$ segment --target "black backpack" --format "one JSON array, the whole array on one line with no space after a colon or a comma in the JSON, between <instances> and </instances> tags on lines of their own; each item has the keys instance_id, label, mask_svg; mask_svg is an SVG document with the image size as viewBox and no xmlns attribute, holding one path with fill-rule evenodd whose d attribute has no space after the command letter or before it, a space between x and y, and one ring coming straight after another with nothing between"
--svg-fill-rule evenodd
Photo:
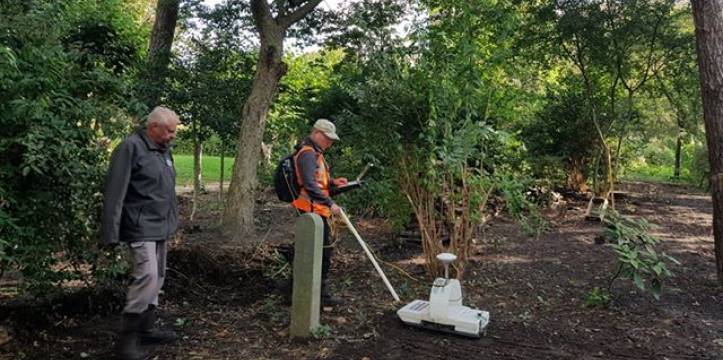
<instances>
[{"instance_id":1,"label":"black backpack","mask_svg":"<svg viewBox=\"0 0 723 360\"><path fill-rule=\"evenodd\" d=\"M296 165L294 160L295 152L282 158L279 162L273 176L275 191L279 200L290 203L295 200L300 192L300 187L296 178Z\"/></svg>"}]
</instances>

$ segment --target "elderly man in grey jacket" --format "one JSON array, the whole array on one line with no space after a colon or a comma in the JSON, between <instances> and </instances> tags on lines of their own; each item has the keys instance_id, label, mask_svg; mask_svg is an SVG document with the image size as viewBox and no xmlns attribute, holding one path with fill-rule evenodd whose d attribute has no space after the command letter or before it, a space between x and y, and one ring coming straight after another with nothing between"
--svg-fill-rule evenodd
<instances>
[{"instance_id":1,"label":"elderly man in grey jacket","mask_svg":"<svg viewBox=\"0 0 723 360\"><path fill-rule=\"evenodd\" d=\"M136 131L119 144L113 152L105 185L102 225L102 246L116 246L120 241L128 244L132 265L131 281L127 293L126 303L123 311L120 337L117 350L120 358L130 360L146 359L148 355L140 348L140 343L165 343L175 340L176 336L173 332L160 330L155 327L155 310L158 305L158 296L164 282L166 266L167 240L171 239L177 229L178 215L175 191L175 172L169 144L175 137L179 119L175 112L163 107L156 107L149 115L145 128Z\"/></svg>"}]
</instances>

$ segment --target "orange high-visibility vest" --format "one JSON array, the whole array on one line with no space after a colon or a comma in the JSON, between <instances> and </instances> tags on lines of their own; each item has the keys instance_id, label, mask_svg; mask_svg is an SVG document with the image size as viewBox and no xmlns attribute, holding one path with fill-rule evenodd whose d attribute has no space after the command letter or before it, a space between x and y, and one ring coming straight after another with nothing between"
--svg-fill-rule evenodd
<instances>
[{"instance_id":1,"label":"orange high-visibility vest","mask_svg":"<svg viewBox=\"0 0 723 360\"><path fill-rule=\"evenodd\" d=\"M312 212L327 218L331 216L331 209L327 205L313 202L308 192L303 185L303 180L298 163L298 159L300 155L308 151L316 152L312 146L308 145L304 145L297 153L294 157L296 168L296 177L301 189L299 197L292 202L292 205L301 211L308 212ZM323 154L317 152L317 169L315 175L315 179L322 193L328 198L330 194L330 176L327 164L324 159Z\"/></svg>"}]
</instances>

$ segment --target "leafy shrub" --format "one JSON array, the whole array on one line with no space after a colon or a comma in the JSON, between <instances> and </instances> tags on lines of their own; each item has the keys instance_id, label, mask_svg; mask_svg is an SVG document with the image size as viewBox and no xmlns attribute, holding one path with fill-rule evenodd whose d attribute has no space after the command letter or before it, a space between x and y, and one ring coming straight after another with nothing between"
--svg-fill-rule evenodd
<instances>
[{"instance_id":1,"label":"leafy shrub","mask_svg":"<svg viewBox=\"0 0 723 360\"><path fill-rule=\"evenodd\" d=\"M668 261L679 265L676 259L662 252L657 251L656 246L660 243L660 239L649 232L655 227L644 219L635 219L631 217L622 215L613 210L607 212L603 222L607 225L605 233L612 241L612 247L618 255L618 266L609 283L608 291L612 293L612 286L615 280L622 278L631 280L640 290L650 292L655 299L659 299L662 292L663 281L667 278L673 276L667 265Z\"/></svg>"},{"instance_id":2,"label":"leafy shrub","mask_svg":"<svg viewBox=\"0 0 723 360\"><path fill-rule=\"evenodd\" d=\"M11 0L4 3L0 19L0 120L0 158L3 162L0 168L0 269L13 268L23 274L25 288L35 294L47 294L56 286L68 280L89 281L87 265L103 261L105 256L95 251L98 217L102 201L101 194L108 153L103 136L112 136L128 128L130 119L121 105L134 109L133 100L126 101L130 69L124 68L134 55L132 48L136 42L107 24L107 20L126 16L121 2L110 1L100 5L93 1L28 2ZM93 23L106 25L94 28Z\"/></svg>"},{"instance_id":3,"label":"leafy shrub","mask_svg":"<svg viewBox=\"0 0 723 360\"><path fill-rule=\"evenodd\" d=\"M692 179L695 185L701 188L709 189L710 165L708 155L708 150L706 144L698 142L693 145L691 151L692 152L690 164L689 166Z\"/></svg>"},{"instance_id":4,"label":"leafy shrub","mask_svg":"<svg viewBox=\"0 0 723 360\"><path fill-rule=\"evenodd\" d=\"M528 189L530 188L530 182L508 174L503 174L496 177L497 186L502 195L505 202L505 209L519 224L524 232L529 235L537 237L546 231L548 224L540 212L538 205L531 201L527 196Z\"/></svg>"}]
</instances>

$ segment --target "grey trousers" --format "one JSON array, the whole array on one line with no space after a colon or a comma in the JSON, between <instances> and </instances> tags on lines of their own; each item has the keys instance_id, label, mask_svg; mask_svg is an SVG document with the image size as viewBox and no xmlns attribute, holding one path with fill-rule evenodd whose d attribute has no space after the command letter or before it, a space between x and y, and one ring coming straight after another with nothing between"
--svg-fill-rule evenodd
<instances>
[{"instance_id":1,"label":"grey trousers","mask_svg":"<svg viewBox=\"0 0 723 360\"><path fill-rule=\"evenodd\" d=\"M126 304L122 313L139 314L146 310L150 304L158 306L158 296L164 282L166 270L166 258L167 250L166 241L159 242L135 242L129 243L129 249L132 263L131 282L128 288L126 299Z\"/></svg>"}]
</instances>

